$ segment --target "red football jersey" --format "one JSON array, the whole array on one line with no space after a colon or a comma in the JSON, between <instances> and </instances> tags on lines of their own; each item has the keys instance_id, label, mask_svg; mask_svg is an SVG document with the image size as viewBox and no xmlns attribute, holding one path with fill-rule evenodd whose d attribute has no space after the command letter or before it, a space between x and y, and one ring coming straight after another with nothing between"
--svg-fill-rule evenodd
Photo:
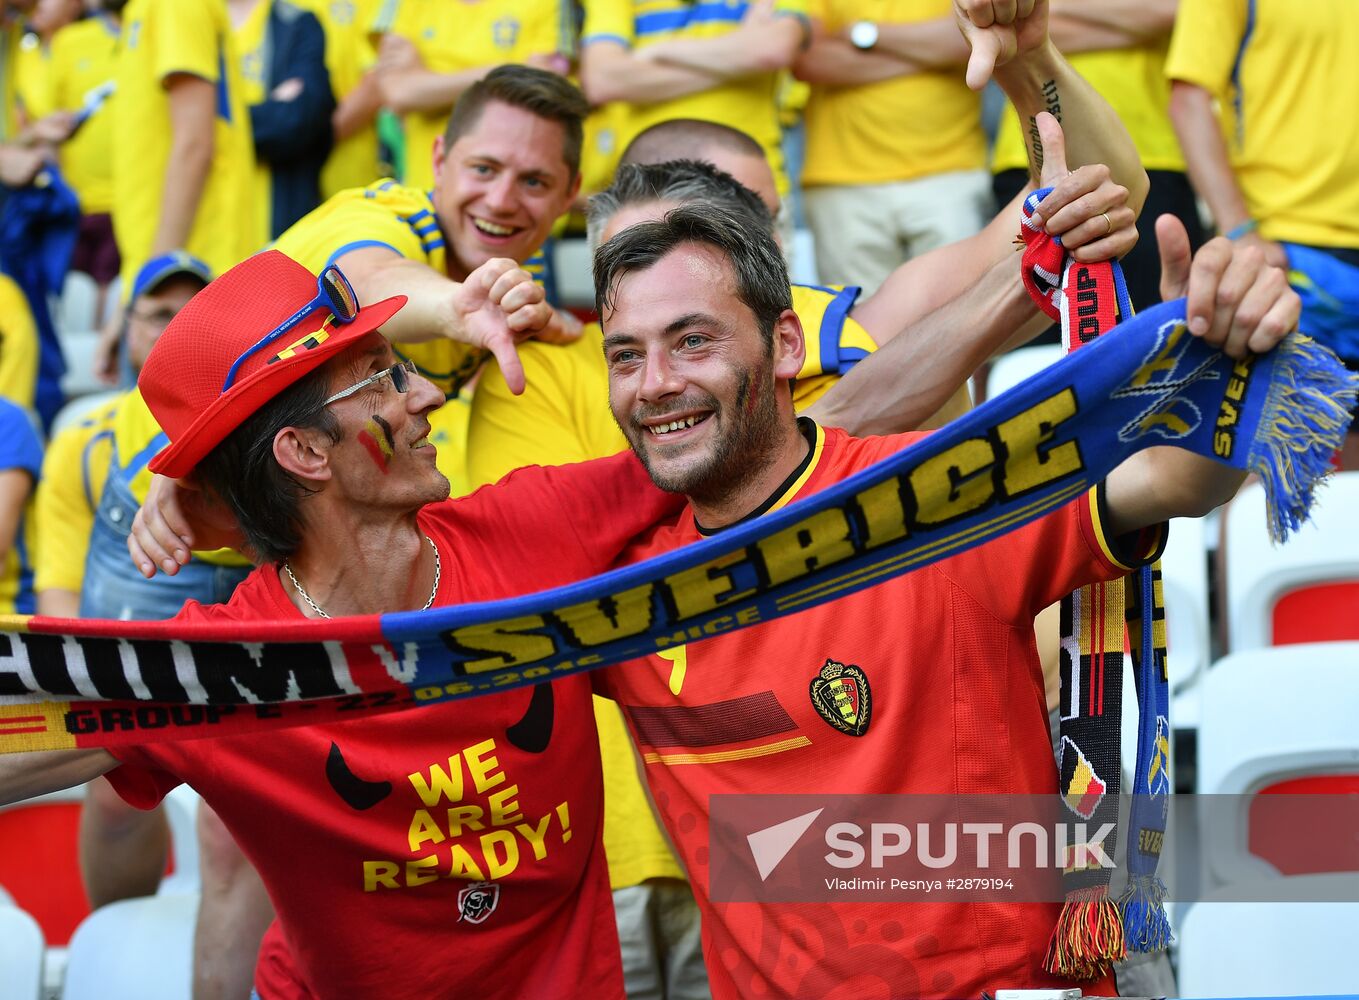
<instances>
[{"instance_id":1,"label":"red football jersey","mask_svg":"<svg viewBox=\"0 0 1359 1000\"><path fill-rule=\"evenodd\" d=\"M874 587L766 624L705 640L606 671L598 686L622 704L658 807L687 867L702 908L705 955L715 997L964 997L1006 986L1059 985L1040 968L1059 905L1001 903L712 903L709 899L709 795L728 793L1057 793L1057 778L1033 626L1034 614L1084 583L1119 576L1130 568L1112 560L1119 550L1100 534L1087 495L1004 537ZM818 491L919 439L920 434L858 439L837 430L816 428L808 464L761 513ZM828 660L860 668L863 681L852 693L852 715L871 707L870 725L857 734L833 723L834 700L817 707L813 684ZM689 507L626 556L635 562L697 540L702 533Z\"/></svg>"},{"instance_id":2,"label":"red football jersey","mask_svg":"<svg viewBox=\"0 0 1359 1000\"><path fill-rule=\"evenodd\" d=\"M292 728L254 735L156 744L116 753L124 763L108 775L129 802L148 808L182 780L197 789L222 818L263 878L279 915L257 968L257 987L270 1000L299 997L577 997L586 982L591 996L623 997L619 948L600 833L602 788L589 676L576 676L537 688L330 725ZM440 605L511 596L604 571L634 534L684 502L655 490L630 454L583 466L521 470L468 498L425 508L419 522L441 552ZM184 620L249 621L299 617L271 565L250 575L226 606L187 605Z\"/></svg>"}]
</instances>

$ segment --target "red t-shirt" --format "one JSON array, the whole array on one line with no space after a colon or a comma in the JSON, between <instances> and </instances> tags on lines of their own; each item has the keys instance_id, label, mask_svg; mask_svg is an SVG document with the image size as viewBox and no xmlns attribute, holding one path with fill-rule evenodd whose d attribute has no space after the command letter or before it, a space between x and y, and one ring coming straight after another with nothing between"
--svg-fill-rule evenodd
<instances>
[{"instance_id":1,"label":"red t-shirt","mask_svg":"<svg viewBox=\"0 0 1359 1000\"><path fill-rule=\"evenodd\" d=\"M1129 570L1107 556L1085 497L1009 535L893 580L768 624L722 635L603 672L598 686L622 704L656 802L691 876L703 915L704 950L714 997L978 996L997 987L1059 985L1040 970L1058 911L1058 904L712 903L709 899L709 795L729 793L1054 793L1058 787L1041 672L1034 643L1034 614L1084 583L1117 577ZM834 429L818 430L808 469L784 486L773 507L816 492L918 440L920 434L858 439ZM828 659L862 668L871 693L871 722L862 735L846 734L824 719L813 705L811 686ZM635 562L697 540L701 534L689 507L626 555Z\"/></svg>"},{"instance_id":2,"label":"red t-shirt","mask_svg":"<svg viewBox=\"0 0 1359 1000\"><path fill-rule=\"evenodd\" d=\"M123 763L108 776L127 801L148 808L181 781L193 786L221 817L264 880L279 916L257 966L257 986L264 1000L300 997L577 997L586 983L591 996L623 997L619 949L601 837L601 780L589 676L554 681L550 711L522 723L537 688L347 722L225 738L163 743L115 751ZM521 470L468 498L427 507L418 518L442 556L438 605L499 598L550 587L604 571L634 534L681 507L683 500L656 491L630 453L584 466ZM246 621L298 618L272 565L253 572L224 606L186 605L180 620Z\"/></svg>"}]
</instances>

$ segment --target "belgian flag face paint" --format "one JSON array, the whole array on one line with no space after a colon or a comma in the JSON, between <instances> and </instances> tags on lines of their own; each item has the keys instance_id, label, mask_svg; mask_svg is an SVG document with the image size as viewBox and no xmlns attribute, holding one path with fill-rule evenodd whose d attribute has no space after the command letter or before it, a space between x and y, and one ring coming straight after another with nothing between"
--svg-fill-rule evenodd
<instances>
[{"instance_id":1,"label":"belgian flag face paint","mask_svg":"<svg viewBox=\"0 0 1359 1000\"><path fill-rule=\"evenodd\" d=\"M358 435L358 440L382 473L386 475L394 453L394 441L390 425L379 415L373 414Z\"/></svg>"}]
</instances>

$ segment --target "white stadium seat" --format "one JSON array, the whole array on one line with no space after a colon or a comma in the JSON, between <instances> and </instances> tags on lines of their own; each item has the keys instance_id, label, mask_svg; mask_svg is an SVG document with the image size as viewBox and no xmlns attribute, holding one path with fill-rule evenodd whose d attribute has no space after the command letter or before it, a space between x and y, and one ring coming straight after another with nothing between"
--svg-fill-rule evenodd
<instances>
[{"instance_id":1,"label":"white stadium seat","mask_svg":"<svg viewBox=\"0 0 1359 1000\"><path fill-rule=\"evenodd\" d=\"M1283 545L1273 545L1266 529L1264 491L1257 482L1246 485L1225 511L1221 551L1229 652L1236 652L1288 642L1359 638L1359 531L1355 531L1355 512L1359 510L1359 472L1337 473L1319 492L1312 518Z\"/></svg>"},{"instance_id":2,"label":"white stadium seat","mask_svg":"<svg viewBox=\"0 0 1359 1000\"><path fill-rule=\"evenodd\" d=\"M1211 818L1222 818L1221 809L1231 810L1231 837L1213 836L1211 848L1204 851L1209 874L1217 886L1239 879L1244 873L1253 877L1279 873L1277 856L1268 862L1250 850L1248 823L1252 796L1268 788L1312 778L1313 787L1296 790L1329 791L1328 786L1351 789L1359 779L1359 731L1354 714L1359 702L1359 642L1349 643L1301 644L1253 650L1228 656L1209 668L1203 682L1202 717L1198 734L1197 787L1200 815L1206 832ZM1297 842L1284 845L1291 860L1311 852L1320 859L1328 829L1300 831ZM1344 839L1353 832L1329 831Z\"/></svg>"},{"instance_id":3,"label":"white stadium seat","mask_svg":"<svg viewBox=\"0 0 1359 1000\"><path fill-rule=\"evenodd\" d=\"M996 358L991 362L986 381L986 398L990 399L1000 395L1058 361L1064 356L1063 348L1055 343L1022 347Z\"/></svg>"},{"instance_id":4,"label":"white stadium seat","mask_svg":"<svg viewBox=\"0 0 1359 1000\"><path fill-rule=\"evenodd\" d=\"M594 292L591 257L587 241L583 237L554 240L553 249L553 271L562 307L594 308Z\"/></svg>"},{"instance_id":5,"label":"white stadium seat","mask_svg":"<svg viewBox=\"0 0 1359 1000\"><path fill-rule=\"evenodd\" d=\"M94 375L94 359L99 337L97 330L89 329L81 331L70 331L62 334L60 339L67 370L61 381L61 389L68 400L105 391L109 388Z\"/></svg>"},{"instance_id":6,"label":"white stadium seat","mask_svg":"<svg viewBox=\"0 0 1359 1000\"><path fill-rule=\"evenodd\" d=\"M41 990L44 955L44 938L37 922L25 912L12 905L0 903L0 1000L38 1000Z\"/></svg>"},{"instance_id":7,"label":"white stadium seat","mask_svg":"<svg viewBox=\"0 0 1359 1000\"><path fill-rule=\"evenodd\" d=\"M1171 522L1168 543L1161 559L1163 594L1167 617L1168 649L1172 690L1176 693L1186 690L1195 683L1210 660L1208 557L1205 526L1202 519L1176 518ZM1174 719L1175 725L1180 725L1182 720ZM1183 720L1191 724L1197 720Z\"/></svg>"},{"instance_id":8,"label":"white stadium seat","mask_svg":"<svg viewBox=\"0 0 1359 1000\"><path fill-rule=\"evenodd\" d=\"M92 277L82 272L72 270L67 273L56 312L53 317L54 323L60 334L97 330L100 325L100 318L97 314L98 286Z\"/></svg>"},{"instance_id":9,"label":"white stadium seat","mask_svg":"<svg viewBox=\"0 0 1359 1000\"><path fill-rule=\"evenodd\" d=\"M191 997L193 937L199 897L196 893L161 895L113 903L94 912L80 925L70 943L62 1000L187 1000Z\"/></svg>"},{"instance_id":10,"label":"white stadium seat","mask_svg":"<svg viewBox=\"0 0 1359 1000\"><path fill-rule=\"evenodd\" d=\"M1353 994L1359 975L1354 967L1354 941L1359 922L1359 902L1230 902L1211 898L1189 906L1179 935L1178 984L1182 997L1249 997ZM1359 900L1359 876L1325 875L1274 880L1259 886L1240 886L1232 891L1236 898L1278 898L1281 887L1294 900L1329 898Z\"/></svg>"}]
</instances>

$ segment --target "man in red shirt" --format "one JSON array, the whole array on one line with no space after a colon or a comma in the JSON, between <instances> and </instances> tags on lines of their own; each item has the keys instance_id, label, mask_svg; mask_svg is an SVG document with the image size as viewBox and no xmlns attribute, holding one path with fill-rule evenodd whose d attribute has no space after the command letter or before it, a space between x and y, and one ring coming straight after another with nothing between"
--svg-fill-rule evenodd
<instances>
[{"instance_id":1,"label":"man in red shirt","mask_svg":"<svg viewBox=\"0 0 1359 1000\"><path fill-rule=\"evenodd\" d=\"M1243 475L1178 448L1152 448L1132 457L1087 495L1022 529L904 576L777 621L697 642L603 672L598 686L622 704L660 814L691 876L703 916L704 950L714 997L970 996L1008 986L1068 985L1041 972L1044 952L1059 910L1056 904L940 903L916 907L867 902L797 904L710 902L709 801L720 793L1055 793L1057 786L1032 620L1039 610L1085 583L1117 577L1157 555L1169 517L1201 515L1234 495ZM691 204L617 234L596 253L595 274L613 414L655 483L690 500L626 553L628 563L658 555L817 492L921 438L919 432L860 439L794 416L790 384L803 362L803 338L778 250L768 233L713 208ZM1297 302L1255 252L1234 255L1227 241L1214 241L1199 262L1226 264L1222 288L1255 288L1246 298L1278 310L1270 323L1209 332L1232 353L1270 350L1297 318ZM839 674L855 676L861 699L851 719L819 688ZM963 494L978 483L964 479L956 487Z\"/></svg>"},{"instance_id":2,"label":"man in red shirt","mask_svg":"<svg viewBox=\"0 0 1359 1000\"><path fill-rule=\"evenodd\" d=\"M12 755L0 763L0 799L16 799L105 774L126 800L149 808L181 781L200 791L261 875L279 916L262 949L254 983L264 999L322 997L540 997L623 996L618 942L600 833L601 783L589 678L581 676L460 705L250 735L153 744L115 752L99 749ZM448 501L449 483L436 469L428 416L445 397L394 353L378 329L404 304L402 296L359 308L343 275L331 268L320 279L276 250L242 262L195 297L167 328L141 374L144 398L173 443L151 460L152 470L180 479L191 473L224 503L239 531L198 531L197 544L247 544L262 564L223 606L186 605L178 622L242 622L381 613L513 596L603 572L631 536L683 502L654 489L630 454L594 466L523 470L471 499ZM505 283L484 290L479 312L488 323L523 282L509 271ZM400 650L374 646L375 660L400 661Z\"/></svg>"}]
</instances>

